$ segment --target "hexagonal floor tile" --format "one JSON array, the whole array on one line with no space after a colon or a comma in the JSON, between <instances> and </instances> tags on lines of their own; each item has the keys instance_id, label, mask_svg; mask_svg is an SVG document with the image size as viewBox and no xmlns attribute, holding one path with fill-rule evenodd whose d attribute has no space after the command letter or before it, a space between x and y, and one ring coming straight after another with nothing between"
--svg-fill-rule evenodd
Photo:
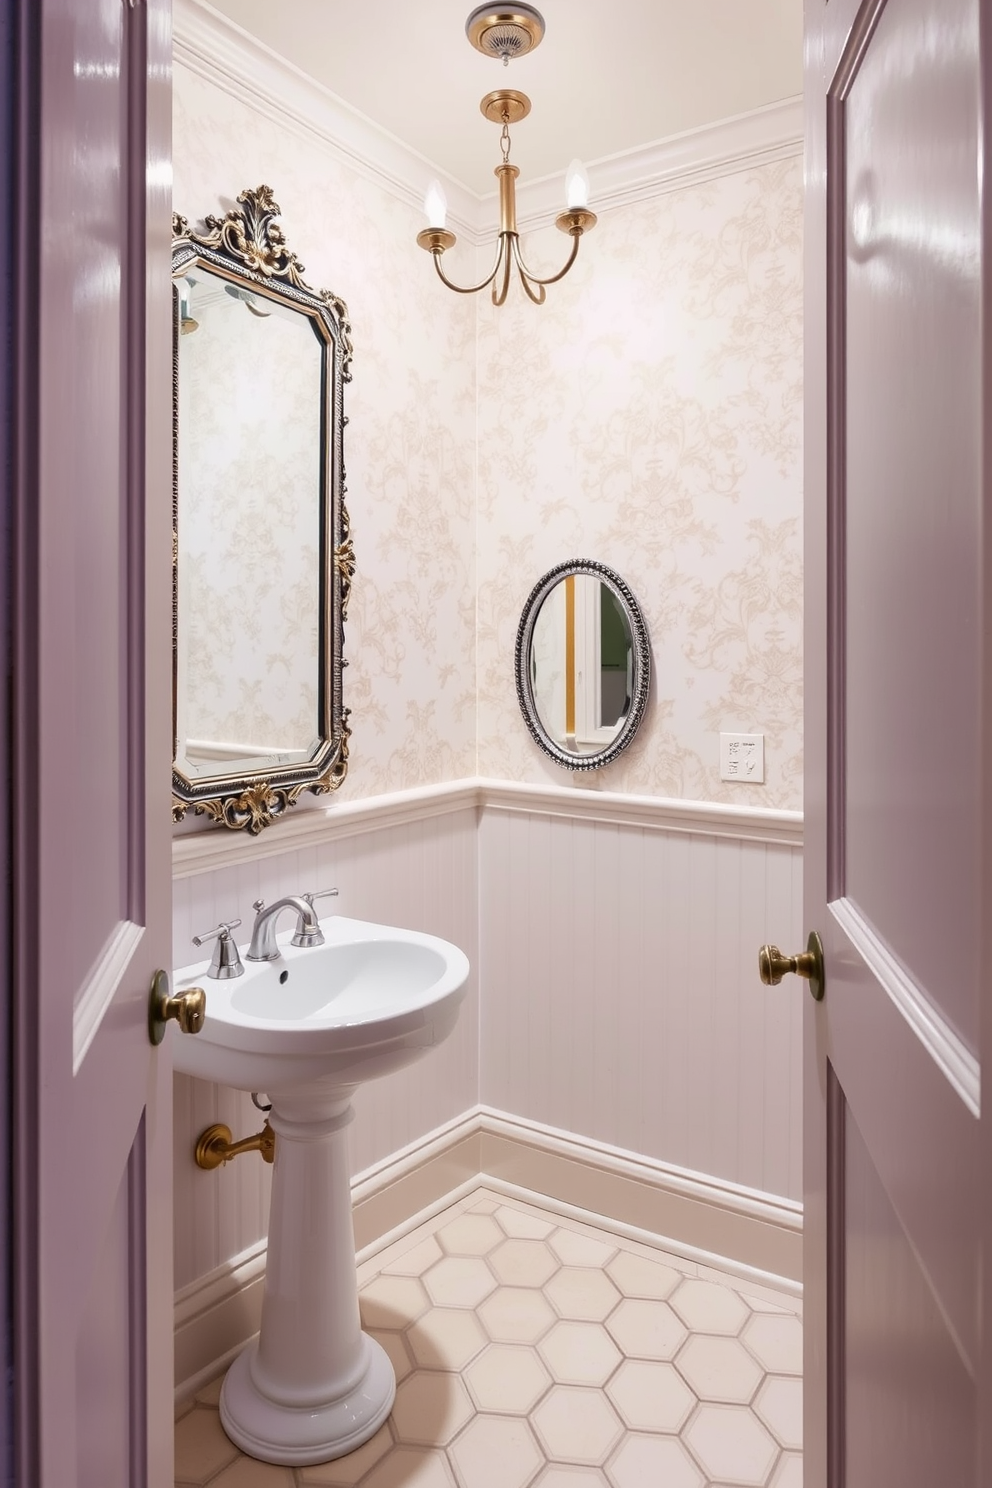
<instances>
[{"instance_id":1,"label":"hexagonal floor tile","mask_svg":"<svg viewBox=\"0 0 992 1488\"><path fill-rule=\"evenodd\" d=\"M526 1421L513 1418L478 1415L449 1450L461 1481L475 1488L525 1488L545 1461Z\"/></svg>"},{"instance_id":2,"label":"hexagonal floor tile","mask_svg":"<svg viewBox=\"0 0 992 1488\"><path fill-rule=\"evenodd\" d=\"M607 1468L607 1475L614 1488L655 1488L703 1488L704 1479L681 1443L672 1439L632 1435L627 1437Z\"/></svg>"},{"instance_id":3,"label":"hexagonal floor tile","mask_svg":"<svg viewBox=\"0 0 992 1488\"><path fill-rule=\"evenodd\" d=\"M290 1469L269 1464L244 1456L239 1456L236 1461L211 1480L211 1485L216 1484L221 1488L294 1488L294 1476Z\"/></svg>"},{"instance_id":4,"label":"hexagonal floor tile","mask_svg":"<svg viewBox=\"0 0 992 1488\"><path fill-rule=\"evenodd\" d=\"M571 1321L558 1321L541 1341L538 1350L557 1382L581 1385L602 1386L619 1365L622 1357L614 1342L601 1324Z\"/></svg>"},{"instance_id":5,"label":"hexagonal floor tile","mask_svg":"<svg viewBox=\"0 0 992 1488\"><path fill-rule=\"evenodd\" d=\"M550 1464L535 1481L534 1488L601 1488L606 1482L601 1469L570 1465Z\"/></svg>"},{"instance_id":6,"label":"hexagonal floor tile","mask_svg":"<svg viewBox=\"0 0 992 1488\"><path fill-rule=\"evenodd\" d=\"M531 1414L531 1423L550 1458L565 1463L602 1464L623 1433L622 1425L602 1391L566 1386L555 1386Z\"/></svg>"},{"instance_id":7,"label":"hexagonal floor tile","mask_svg":"<svg viewBox=\"0 0 992 1488\"><path fill-rule=\"evenodd\" d=\"M560 1228L549 1238L548 1243L560 1261L566 1265L582 1267L604 1267L616 1253L616 1247L575 1231Z\"/></svg>"},{"instance_id":8,"label":"hexagonal floor tile","mask_svg":"<svg viewBox=\"0 0 992 1488\"><path fill-rule=\"evenodd\" d=\"M683 1440L688 1444L708 1475L719 1481L730 1481L738 1485L763 1485L778 1454L777 1445L751 1411L744 1407L727 1405L702 1405L682 1434Z\"/></svg>"},{"instance_id":9,"label":"hexagonal floor tile","mask_svg":"<svg viewBox=\"0 0 992 1488\"><path fill-rule=\"evenodd\" d=\"M489 1257L489 1263L501 1283L507 1285L540 1287L552 1276L559 1266L558 1260L547 1244L541 1241L529 1239L505 1239Z\"/></svg>"},{"instance_id":10,"label":"hexagonal floor tile","mask_svg":"<svg viewBox=\"0 0 992 1488\"><path fill-rule=\"evenodd\" d=\"M396 1331L402 1329L428 1309L429 1300L420 1281L410 1277L381 1275L362 1288L359 1299L362 1322L365 1327Z\"/></svg>"},{"instance_id":11,"label":"hexagonal floor tile","mask_svg":"<svg viewBox=\"0 0 992 1488\"><path fill-rule=\"evenodd\" d=\"M628 1427L634 1430L668 1433L678 1433L696 1403L696 1398L672 1365L655 1361L625 1360L605 1390Z\"/></svg>"},{"instance_id":12,"label":"hexagonal floor tile","mask_svg":"<svg viewBox=\"0 0 992 1488\"><path fill-rule=\"evenodd\" d=\"M238 1450L222 1429L218 1412L211 1409L198 1408L185 1415L177 1424L175 1430L175 1476L181 1481L198 1484L204 1483L238 1455Z\"/></svg>"},{"instance_id":13,"label":"hexagonal floor tile","mask_svg":"<svg viewBox=\"0 0 992 1488\"><path fill-rule=\"evenodd\" d=\"M691 1330L706 1333L736 1335L750 1316L750 1312L740 1295L729 1287L691 1277L684 1281L671 1297L671 1305Z\"/></svg>"},{"instance_id":14,"label":"hexagonal floor tile","mask_svg":"<svg viewBox=\"0 0 992 1488\"><path fill-rule=\"evenodd\" d=\"M368 1333L385 1351L391 1362L397 1383L411 1373L414 1366L402 1334L397 1332L367 1329Z\"/></svg>"},{"instance_id":15,"label":"hexagonal floor tile","mask_svg":"<svg viewBox=\"0 0 992 1488\"><path fill-rule=\"evenodd\" d=\"M455 1488L455 1480L443 1452L401 1447L395 1449L379 1462L362 1484L362 1488Z\"/></svg>"},{"instance_id":16,"label":"hexagonal floor tile","mask_svg":"<svg viewBox=\"0 0 992 1488\"><path fill-rule=\"evenodd\" d=\"M418 1277L441 1257L443 1253L436 1239L432 1236L428 1236L409 1250L396 1257L382 1268L382 1274Z\"/></svg>"},{"instance_id":17,"label":"hexagonal floor tile","mask_svg":"<svg viewBox=\"0 0 992 1488\"><path fill-rule=\"evenodd\" d=\"M456 1375L416 1371L398 1386L392 1417L399 1442L433 1447L446 1445L475 1413L463 1381Z\"/></svg>"},{"instance_id":18,"label":"hexagonal floor tile","mask_svg":"<svg viewBox=\"0 0 992 1488\"><path fill-rule=\"evenodd\" d=\"M802 1325L797 1316L764 1314L753 1316L742 1333L742 1340L768 1372L801 1375L803 1342Z\"/></svg>"},{"instance_id":19,"label":"hexagonal floor tile","mask_svg":"<svg viewBox=\"0 0 992 1488\"><path fill-rule=\"evenodd\" d=\"M553 1224L526 1212L502 1205L495 1213L496 1220L507 1236L514 1238L543 1239L552 1233L555 1227Z\"/></svg>"},{"instance_id":20,"label":"hexagonal floor tile","mask_svg":"<svg viewBox=\"0 0 992 1488\"><path fill-rule=\"evenodd\" d=\"M446 1257L424 1274L423 1281L434 1304L456 1307L475 1307L497 1287L496 1279L483 1260L476 1258Z\"/></svg>"},{"instance_id":21,"label":"hexagonal floor tile","mask_svg":"<svg viewBox=\"0 0 992 1488\"><path fill-rule=\"evenodd\" d=\"M419 1367L439 1370L460 1371L486 1346L488 1339L475 1315L467 1309L453 1308L432 1308L407 1329L406 1341L415 1362Z\"/></svg>"},{"instance_id":22,"label":"hexagonal floor tile","mask_svg":"<svg viewBox=\"0 0 992 1488\"><path fill-rule=\"evenodd\" d=\"M586 1268L566 1267L558 1271L545 1286L544 1293L561 1317L574 1320L601 1321L606 1319L620 1300L620 1295L605 1272Z\"/></svg>"},{"instance_id":23,"label":"hexagonal floor tile","mask_svg":"<svg viewBox=\"0 0 992 1488\"><path fill-rule=\"evenodd\" d=\"M687 1337L687 1331L666 1302L627 1298L623 1300L608 1320L606 1326L626 1357L667 1360L672 1359Z\"/></svg>"},{"instance_id":24,"label":"hexagonal floor tile","mask_svg":"<svg viewBox=\"0 0 992 1488\"><path fill-rule=\"evenodd\" d=\"M496 1342L536 1343L549 1329L556 1320L556 1315L539 1290L502 1287L485 1300L478 1309L477 1315L489 1337Z\"/></svg>"},{"instance_id":25,"label":"hexagonal floor tile","mask_svg":"<svg viewBox=\"0 0 992 1488\"><path fill-rule=\"evenodd\" d=\"M499 1413L528 1414L551 1384L551 1378L534 1349L519 1345L492 1344L465 1371L464 1377L469 1390L480 1410Z\"/></svg>"},{"instance_id":26,"label":"hexagonal floor tile","mask_svg":"<svg viewBox=\"0 0 992 1488\"><path fill-rule=\"evenodd\" d=\"M300 1479L305 1488L353 1488L378 1461L394 1448L394 1443L388 1422L368 1441L356 1450L334 1461L300 1469Z\"/></svg>"},{"instance_id":27,"label":"hexagonal floor tile","mask_svg":"<svg viewBox=\"0 0 992 1488\"><path fill-rule=\"evenodd\" d=\"M763 1378L762 1370L739 1341L731 1337L717 1337L693 1334L677 1356L677 1367L700 1399L733 1403L748 1403Z\"/></svg>"},{"instance_id":28,"label":"hexagonal floor tile","mask_svg":"<svg viewBox=\"0 0 992 1488\"><path fill-rule=\"evenodd\" d=\"M744 1300L752 1311L756 1313L783 1314L802 1317L801 1306L793 1305L787 1305L792 1299L783 1295L781 1302L772 1301L768 1296L762 1296L744 1291L742 1295Z\"/></svg>"},{"instance_id":29,"label":"hexagonal floor tile","mask_svg":"<svg viewBox=\"0 0 992 1488\"><path fill-rule=\"evenodd\" d=\"M770 1429L782 1447L798 1451L803 1447L803 1388L802 1379L774 1377L767 1379L755 1400L752 1407Z\"/></svg>"},{"instance_id":30,"label":"hexagonal floor tile","mask_svg":"<svg viewBox=\"0 0 992 1488\"><path fill-rule=\"evenodd\" d=\"M801 1454L786 1453L781 1459L768 1488L803 1488L803 1460Z\"/></svg>"},{"instance_id":31,"label":"hexagonal floor tile","mask_svg":"<svg viewBox=\"0 0 992 1488\"><path fill-rule=\"evenodd\" d=\"M668 1266L622 1250L607 1266L608 1273L616 1286L624 1296L665 1301L684 1278L683 1274Z\"/></svg>"},{"instance_id":32,"label":"hexagonal floor tile","mask_svg":"<svg viewBox=\"0 0 992 1488\"><path fill-rule=\"evenodd\" d=\"M491 1216L464 1214L438 1230L436 1237L444 1251L450 1255L475 1256L485 1255L504 1239L503 1233Z\"/></svg>"}]
</instances>

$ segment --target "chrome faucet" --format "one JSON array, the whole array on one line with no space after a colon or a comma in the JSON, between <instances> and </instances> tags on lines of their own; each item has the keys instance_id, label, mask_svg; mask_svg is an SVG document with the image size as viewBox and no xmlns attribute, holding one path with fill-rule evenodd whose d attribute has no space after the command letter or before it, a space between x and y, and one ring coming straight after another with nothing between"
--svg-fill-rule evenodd
<instances>
[{"instance_id":1,"label":"chrome faucet","mask_svg":"<svg viewBox=\"0 0 992 1488\"><path fill-rule=\"evenodd\" d=\"M324 940L313 904L314 898L338 894L336 888L318 893L307 893L300 897L294 896L283 897L267 907L262 900L254 901L253 906L257 913L249 949L246 954L246 959L252 961L267 961L277 959L280 953L276 940L276 920L284 908L291 907L296 911L298 917L296 929L292 938L292 945L300 947L310 947L322 945Z\"/></svg>"},{"instance_id":2,"label":"chrome faucet","mask_svg":"<svg viewBox=\"0 0 992 1488\"><path fill-rule=\"evenodd\" d=\"M212 939L217 938L207 975L211 978L224 980L240 977L244 971L237 946L232 937L231 932L241 925L242 921L238 919L228 922L222 922L212 931L199 936L192 937L192 943L199 948Z\"/></svg>"}]
</instances>

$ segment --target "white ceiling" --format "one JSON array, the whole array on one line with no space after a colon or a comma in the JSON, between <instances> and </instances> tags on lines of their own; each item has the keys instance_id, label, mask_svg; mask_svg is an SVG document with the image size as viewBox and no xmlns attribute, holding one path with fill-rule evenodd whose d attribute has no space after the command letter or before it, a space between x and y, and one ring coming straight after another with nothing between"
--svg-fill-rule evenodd
<instances>
[{"instance_id":1,"label":"white ceiling","mask_svg":"<svg viewBox=\"0 0 992 1488\"><path fill-rule=\"evenodd\" d=\"M531 181L563 170L573 157L594 161L800 94L802 83L802 0L538 0L548 28L540 48L506 67L475 52L464 36L471 0L211 0L216 9L478 195L494 190L492 171L499 159L498 130L479 113L479 99L494 88L512 86L529 94L534 112L513 129L512 158Z\"/></svg>"}]
</instances>

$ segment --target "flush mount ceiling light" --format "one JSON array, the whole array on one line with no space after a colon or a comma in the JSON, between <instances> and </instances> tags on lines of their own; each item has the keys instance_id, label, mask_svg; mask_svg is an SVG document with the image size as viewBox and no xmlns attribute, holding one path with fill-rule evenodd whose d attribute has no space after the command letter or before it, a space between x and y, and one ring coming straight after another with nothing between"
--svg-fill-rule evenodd
<instances>
[{"instance_id":1,"label":"flush mount ceiling light","mask_svg":"<svg viewBox=\"0 0 992 1488\"><path fill-rule=\"evenodd\" d=\"M447 277L441 265L442 254L456 243L456 236L445 228L447 203L439 181L431 182L424 204L430 226L418 234L417 244L431 253L438 276L449 289L462 294L476 293L491 285L493 304L504 305L509 289L511 267L515 262L525 294L537 305L545 302L546 286L562 280L576 259L581 235L596 224L597 216L588 210L588 179L579 161L573 161L566 173L566 210L557 217L556 226L573 239L571 251L561 271L544 279L532 273L522 259L516 220L515 182L520 170L509 161L510 145L509 127L528 116L532 105L526 95L514 89L498 89L483 97L480 108L486 118L502 126L500 139L502 162L494 171L499 183L500 222L495 263L489 275L480 284L464 287L455 284ZM527 54L540 44L545 31L543 16L532 6L519 3L508 7L481 5L470 14L466 24L466 35L475 49L508 65L510 60Z\"/></svg>"}]
</instances>

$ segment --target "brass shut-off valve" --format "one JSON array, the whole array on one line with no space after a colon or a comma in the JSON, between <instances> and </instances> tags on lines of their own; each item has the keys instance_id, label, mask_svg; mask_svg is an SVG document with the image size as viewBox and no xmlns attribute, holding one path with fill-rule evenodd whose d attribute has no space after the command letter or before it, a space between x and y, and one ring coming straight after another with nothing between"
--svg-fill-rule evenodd
<instances>
[{"instance_id":1,"label":"brass shut-off valve","mask_svg":"<svg viewBox=\"0 0 992 1488\"><path fill-rule=\"evenodd\" d=\"M203 1169L214 1170L236 1157L249 1152L258 1151L266 1163L274 1163L275 1135L267 1119L261 1131L236 1143L232 1139L232 1131L227 1125L220 1123L211 1125L200 1134L195 1147L195 1162Z\"/></svg>"}]
</instances>

